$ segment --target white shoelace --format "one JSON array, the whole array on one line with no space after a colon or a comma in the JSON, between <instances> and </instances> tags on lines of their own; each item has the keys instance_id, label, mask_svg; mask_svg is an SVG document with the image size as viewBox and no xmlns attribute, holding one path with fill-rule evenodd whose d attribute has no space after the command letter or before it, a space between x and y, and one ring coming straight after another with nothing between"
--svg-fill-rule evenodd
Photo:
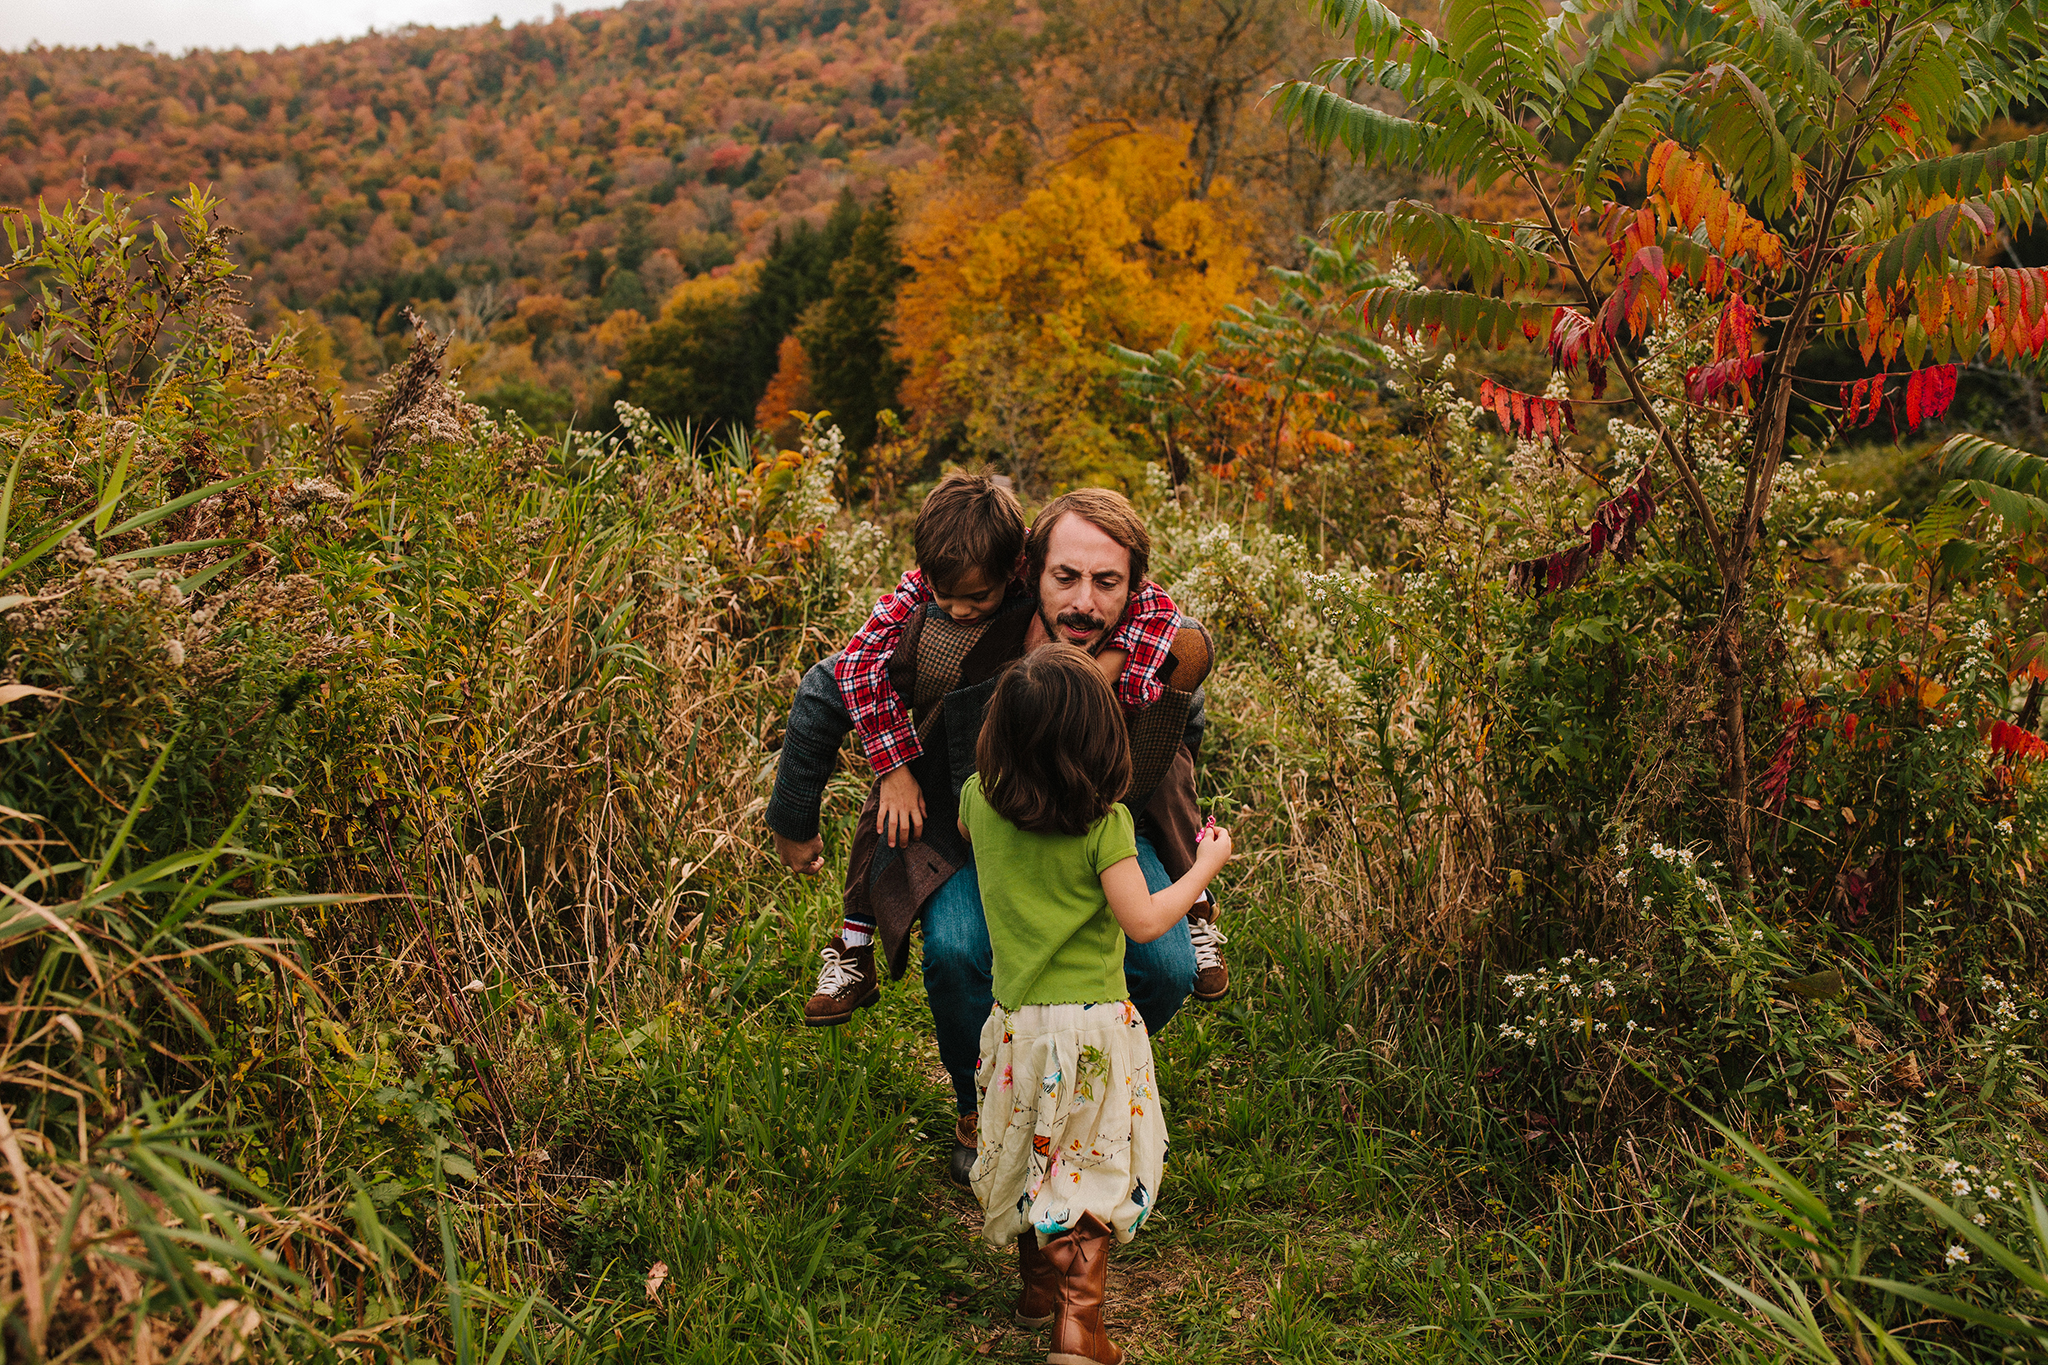
<instances>
[{"instance_id":1,"label":"white shoelace","mask_svg":"<svg viewBox=\"0 0 2048 1365\"><path fill-rule=\"evenodd\" d=\"M1223 966L1223 961L1219 950L1220 946L1228 942L1227 936L1221 931L1217 921L1208 919L1189 919L1190 940L1195 953L1198 971Z\"/></svg>"},{"instance_id":2,"label":"white shoelace","mask_svg":"<svg viewBox=\"0 0 2048 1365\"><path fill-rule=\"evenodd\" d=\"M860 984L863 976L855 965L843 957L838 948L827 946L821 953L824 963L819 975L816 990L817 994L831 996L839 994L844 987Z\"/></svg>"}]
</instances>

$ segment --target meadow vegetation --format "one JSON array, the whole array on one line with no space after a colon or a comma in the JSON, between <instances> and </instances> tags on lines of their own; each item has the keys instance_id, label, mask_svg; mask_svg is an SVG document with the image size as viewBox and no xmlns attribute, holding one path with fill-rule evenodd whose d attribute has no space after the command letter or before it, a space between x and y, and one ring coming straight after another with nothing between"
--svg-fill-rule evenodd
<instances>
[{"instance_id":1,"label":"meadow vegetation","mask_svg":"<svg viewBox=\"0 0 2048 1365\"><path fill-rule=\"evenodd\" d=\"M1987 313L1957 311L1946 345L1999 337L1941 414L1922 408L1887 452L1859 422L1866 406L1904 403L1931 333L1897 290L1853 291L1807 355L1829 375L1793 412L1765 498L1753 500L1754 426L1771 323L1730 333L1736 303L1776 309L1758 237L1728 245L1740 190L1756 224L1802 221L1732 170L1714 222L1692 237L1656 191L1620 190L1657 249L1726 252L1748 283L1678 270L1592 298L1604 351L1653 397L1602 407L1582 339L1532 267L1574 248L1405 210L1301 244L1272 270L1221 172L1178 200L1156 128L1069 152L1092 112L1031 102L999 83L955 94L951 158L845 217L893 299L780 247L785 291L763 302L773 258L725 289L677 295L754 348L756 379L798 393L772 319L821 340L885 323L920 338L901 381L922 398L861 447L818 411L706 430L622 401L613 431L541 433L472 402L449 337L416 318L374 388L345 394L322 368L317 335L250 325L226 224L235 209L193 191L156 226L119 195L11 214L0 342L0 1349L24 1360L1033 1361L1043 1345L1008 1325L1010 1260L981 1246L978 1210L940 1174L952 1122L913 977L837 1030L799 1024L816 948L840 909L826 878L796 880L767 851L759 814L799 671L837 646L901 564L907 513L949 450L1003 458L1032 495L1077 479L1121 481L1156 538L1155 574L1218 634L1199 789L1242 855L1219 883L1235 973L1230 999L1189 1009L1157 1040L1172 1144L1167 1188L1144 1235L1112 1263L1112 1327L1142 1358L1180 1361L1991 1360L2036 1354L2048 1333L2048 1205L2043 1192L2043 534L2048 469L2020 400L2037 401L2039 229L1923 243L1899 268L1951 279L2016 261ZM1882 152L2025 206L2042 139ZM1369 5L1332 8L1361 32L1358 61L1400 45L1431 80L1419 32ZM1854 231L1909 236L1947 193L1906 179ZM827 851L842 856L867 774L851 754L827 797ZM1725 61L1796 61L1765 20L1731 18ZM1011 54L1108 80L1091 49L1056 31ZM1405 138L1374 105L1326 106L1323 130ZM957 214L951 265L920 255L917 214ZM1574 358L1526 343L1516 308L1581 339ZM1973 79L2025 83L1975 35ZM1808 27L1887 20L1855 6L1801 12ZM1489 192L1532 210L1567 170L1531 174L1532 190ZM1750 526L1752 555L1731 561L1713 529ZM1724 668L1732 581L1745 665ZM1062 227L1061 204L1094 196L1089 224Z\"/></svg>"}]
</instances>

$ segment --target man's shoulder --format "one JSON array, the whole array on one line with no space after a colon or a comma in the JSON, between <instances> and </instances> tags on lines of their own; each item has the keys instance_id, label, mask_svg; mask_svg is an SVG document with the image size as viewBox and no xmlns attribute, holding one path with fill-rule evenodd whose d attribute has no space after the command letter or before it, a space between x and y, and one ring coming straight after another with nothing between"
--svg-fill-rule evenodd
<instances>
[{"instance_id":1,"label":"man's shoulder","mask_svg":"<svg viewBox=\"0 0 2048 1365\"><path fill-rule=\"evenodd\" d=\"M1213 638L1205 625L1183 612L1177 615L1175 633L1167 655L1158 672L1160 683L1177 691L1192 692L1199 688L1213 670L1215 655Z\"/></svg>"}]
</instances>

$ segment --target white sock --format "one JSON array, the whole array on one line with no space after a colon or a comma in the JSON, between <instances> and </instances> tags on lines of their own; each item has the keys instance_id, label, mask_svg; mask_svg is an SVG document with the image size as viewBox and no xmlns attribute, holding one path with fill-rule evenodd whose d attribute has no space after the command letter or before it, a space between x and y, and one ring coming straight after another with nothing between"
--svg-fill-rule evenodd
<instances>
[{"instance_id":1,"label":"white sock","mask_svg":"<svg viewBox=\"0 0 2048 1365\"><path fill-rule=\"evenodd\" d=\"M846 948L855 948L866 945L872 941L874 932L874 925L858 926L849 920L843 924L841 932L842 942Z\"/></svg>"}]
</instances>

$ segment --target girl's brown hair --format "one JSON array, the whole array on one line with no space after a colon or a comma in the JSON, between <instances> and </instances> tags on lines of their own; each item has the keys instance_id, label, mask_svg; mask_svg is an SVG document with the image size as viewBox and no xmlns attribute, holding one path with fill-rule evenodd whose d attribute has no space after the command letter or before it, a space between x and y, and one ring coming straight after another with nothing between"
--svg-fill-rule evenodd
<instances>
[{"instance_id":1,"label":"girl's brown hair","mask_svg":"<svg viewBox=\"0 0 2048 1365\"><path fill-rule=\"evenodd\" d=\"M1131 777L1132 764L1127 726L1109 687L1090 655L1072 645L1054 643L1030 652L1003 672L990 700L976 746L976 763L986 800L995 811L1024 831L1080 835L1102 817L1125 793Z\"/></svg>"}]
</instances>

